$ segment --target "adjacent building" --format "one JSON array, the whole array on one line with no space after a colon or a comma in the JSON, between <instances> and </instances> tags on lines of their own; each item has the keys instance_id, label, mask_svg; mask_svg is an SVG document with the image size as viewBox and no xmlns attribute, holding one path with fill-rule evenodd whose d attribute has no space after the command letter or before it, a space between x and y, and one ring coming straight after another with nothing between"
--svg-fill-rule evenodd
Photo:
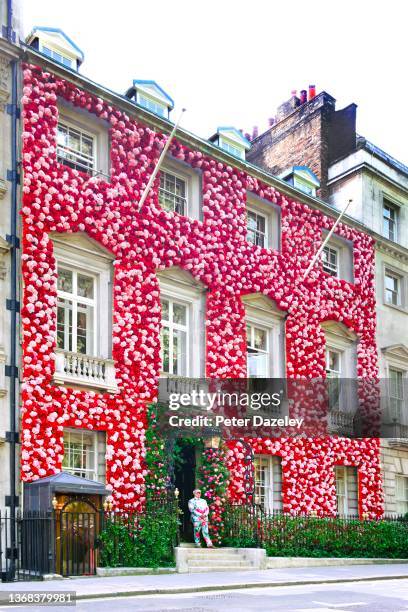
<instances>
[{"instance_id":1,"label":"adjacent building","mask_svg":"<svg viewBox=\"0 0 408 612\"><path fill-rule=\"evenodd\" d=\"M408 450L407 439L408 313L407 281L408 267L408 168L363 137L356 133L356 105L352 104L337 111L334 98L325 92L302 100L295 95L280 106L270 128L252 142L248 159L294 184L307 193L318 194L339 212L349 199L353 200L346 214L364 225L369 232L375 234L377 323L376 335L383 402L387 425L384 430L388 437L382 441L382 461L384 476L386 512L405 514L408 510ZM331 274L342 277L345 269L351 274L349 254L337 237L332 239L324 253L326 270ZM344 376L340 364L338 371Z\"/></svg>"}]
</instances>

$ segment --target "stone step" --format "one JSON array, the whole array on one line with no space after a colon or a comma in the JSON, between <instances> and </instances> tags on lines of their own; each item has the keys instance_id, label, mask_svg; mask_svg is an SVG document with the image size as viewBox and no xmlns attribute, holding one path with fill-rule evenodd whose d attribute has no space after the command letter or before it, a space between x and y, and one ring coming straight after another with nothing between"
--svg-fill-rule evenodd
<instances>
[{"instance_id":1,"label":"stone step","mask_svg":"<svg viewBox=\"0 0 408 612\"><path fill-rule=\"evenodd\" d=\"M196 554L198 555L192 555L187 558L187 562L194 560L196 561L199 560L210 563L212 562L216 563L220 560L229 560L233 561L240 560L246 558L239 555L222 555L214 556L206 555L202 555Z\"/></svg>"},{"instance_id":2,"label":"stone step","mask_svg":"<svg viewBox=\"0 0 408 612\"><path fill-rule=\"evenodd\" d=\"M189 573L198 573L219 572L236 571L237 569L240 571L255 570L251 565L243 565L238 568L235 566L225 566L221 567L207 566L198 566L189 568Z\"/></svg>"},{"instance_id":3,"label":"stone step","mask_svg":"<svg viewBox=\"0 0 408 612\"><path fill-rule=\"evenodd\" d=\"M187 563L189 568L198 567L213 567L214 569L220 567L225 567L225 566L237 568L244 566L250 565L247 560L239 559L235 560L227 559L222 559L218 560L214 560L212 563L210 560L191 560Z\"/></svg>"},{"instance_id":4,"label":"stone step","mask_svg":"<svg viewBox=\"0 0 408 612\"><path fill-rule=\"evenodd\" d=\"M217 557L222 556L226 556L224 555L235 557L243 554L239 551L225 551L221 549L217 550L218 549L203 549L198 548L194 549L189 549L187 553L187 557L190 558L195 555Z\"/></svg>"}]
</instances>

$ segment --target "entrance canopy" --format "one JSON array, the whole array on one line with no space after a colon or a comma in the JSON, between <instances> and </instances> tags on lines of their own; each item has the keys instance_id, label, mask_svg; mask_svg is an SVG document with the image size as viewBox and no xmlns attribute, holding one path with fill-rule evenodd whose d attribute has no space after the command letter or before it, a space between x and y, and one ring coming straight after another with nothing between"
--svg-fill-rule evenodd
<instances>
[{"instance_id":1,"label":"entrance canopy","mask_svg":"<svg viewBox=\"0 0 408 612\"><path fill-rule=\"evenodd\" d=\"M82 495L86 496L93 495L106 496L111 494L110 490L106 489L102 483L95 481L86 479L72 475L66 472L60 472L60 473L31 482L24 485L24 510L33 511L48 511L52 510L52 500L55 493L61 493L71 495Z\"/></svg>"}]
</instances>

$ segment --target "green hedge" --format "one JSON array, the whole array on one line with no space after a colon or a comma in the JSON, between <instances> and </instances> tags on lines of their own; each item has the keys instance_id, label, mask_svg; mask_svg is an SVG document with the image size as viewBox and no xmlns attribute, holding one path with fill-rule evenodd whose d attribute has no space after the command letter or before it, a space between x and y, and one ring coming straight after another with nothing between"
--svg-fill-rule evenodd
<instances>
[{"instance_id":1,"label":"green hedge","mask_svg":"<svg viewBox=\"0 0 408 612\"><path fill-rule=\"evenodd\" d=\"M225 516L224 520L225 528L223 544L229 546L261 546L265 548L268 556L342 557L385 558L408 558L408 520L367 520L334 518L294 517L286 515L267 516L250 521L243 521L241 513L238 517Z\"/></svg>"},{"instance_id":2,"label":"green hedge","mask_svg":"<svg viewBox=\"0 0 408 612\"><path fill-rule=\"evenodd\" d=\"M174 547L177 538L178 520L176 513L164 505L163 508L157 510L153 513L148 513L126 517L116 515L105 520L104 528L98 538L99 548L99 566L104 567L169 567L174 566Z\"/></svg>"}]
</instances>

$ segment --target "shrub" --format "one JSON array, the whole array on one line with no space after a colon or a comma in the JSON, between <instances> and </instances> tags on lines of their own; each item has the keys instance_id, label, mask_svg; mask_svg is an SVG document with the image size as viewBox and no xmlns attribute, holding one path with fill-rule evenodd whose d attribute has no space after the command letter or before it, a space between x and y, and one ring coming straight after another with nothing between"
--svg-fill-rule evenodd
<instances>
[{"instance_id":1,"label":"shrub","mask_svg":"<svg viewBox=\"0 0 408 612\"><path fill-rule=\"evenodd\" d=\"M147 511L142 514L127 516L115 515L106 519L103 529L98 539L100 552L99 557L99 562L102 567L167 567L174 566L174 555L173 548L177 539L178 519L175 509L164 504L162 508L158 508L153 512Z\"/></svg>"},{"instance_id":2,"label":"shrub","mask_svg":"<svg viewBox=\"0 0 408 612\"><path fill-rule=\"evenodd\" d=\"M254 546L259 545L265 548L268 556L350 557L379 558L408 558L408 522L404 520L387 519L367 520L336 518L322 518L307 516L293 517L289 515L259 515L255 518L243 520L243 512L231 508L226 510L224 520L226 528L224 532L223 543L229 546Z\"/></svg>"}]
</instances>

